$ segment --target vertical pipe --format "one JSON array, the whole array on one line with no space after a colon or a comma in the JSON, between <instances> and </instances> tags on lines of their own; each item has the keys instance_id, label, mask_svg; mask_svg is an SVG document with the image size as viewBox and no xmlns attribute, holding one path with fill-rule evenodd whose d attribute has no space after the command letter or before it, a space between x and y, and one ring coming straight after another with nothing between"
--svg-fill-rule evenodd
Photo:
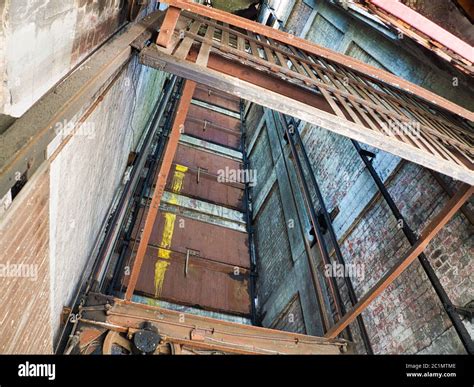
<instances>
[{"instance_id":1,"label":"vertical pipe","mask_svg":"<svg viewBox=\"0 0 474 387\"><path fill-rule=\"evenodd\" d=\"M327 265L331 263L326 242L325 240L317 218L317 214L311 199L309 188L306 180L304 177L301 161L297 153L290 129L287 124L283 114L278 113L279 118L288 139L288 140L295 164L297 175L299 176L302 187L303 198L307 207L310 221L314 229L318 247L322 258L325 264ZM339 318L342 318L346 311L337 285L337 282L332 275L329 279L330 290L334 296L335 305L338 310ZM352 335L348 328L348 335L352 340Z\"/></svg>"},{"instance_id":2,"label":"vertical pipe","mask_svg":"<svg viewBox=\"0 0 474 387\"><path fill-rule=\"evenodd\" d=\"M251 310L251 320L253 325L258 325L255 300L256 296L256 277L257 273L256 260L254 248L254 233L252 223L252 209L249 188L249 182L246 181L244 193L244 202L246 213L246 222L249 241L249 248L248 248L250 259L250 276L249 280L250 284ZM241 150L243 157L243 166L244 170L248 170L249 164L245 145L246 137L246 126L244 116L244 105L242 99L240 102L241 138Z\"/></svg>"}]
</instances>

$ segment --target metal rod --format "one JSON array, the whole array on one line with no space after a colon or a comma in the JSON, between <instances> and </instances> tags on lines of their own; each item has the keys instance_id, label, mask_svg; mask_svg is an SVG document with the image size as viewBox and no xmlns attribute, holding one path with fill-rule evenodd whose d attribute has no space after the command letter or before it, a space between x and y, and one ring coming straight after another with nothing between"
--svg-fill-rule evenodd
<instances>
[{"instance_id":1,"label":"metal rod","mask_svg":"<svg viewBox=\"0 0 474 387\"><path fill-rule=\"evenodd\" d=\"M297 200L295 190L291 183L289 167L287 162L287 158L283 157L286 174L289 180L289 186L292 198L296 208L298 222L302 232L304 246L310 270L311 279L315 290L318 307L320 313L322 328L322 332L327 332L331 324L325 306L325 299L317 265L318 261L314 258L314 253L311 249L312 245L309 239L309 234L304 232L303 215L300 208L297 204ZM328 283L327 286L330 290L333 301L334 300L336 311L338 318L342 318L341 304L339 295L336 291L337 287L328 277L324 277ZM329 257L326 246L317 244L321 255L325 254ZM285 149L279 132L277 132L282 155L285 155ZM303 197L306 211L310 211L305 195ZM275 126L275 130L278 126L278 120L272 115L273 122ZM347 329L347 339L352 340L350 329ZM302 178L298 175L298 179Z\"/></svg>"},{"instance_id":2,"label":"metal rod","mask_svg":"<svg viewBox=\"0 0 474 387\"><path fill-rule=\"evenodd\" d=\"M311 198L309 187L305 178L301 161L297 153L296 149L289 126L287 124L283 114L277 113L287 137L291 152L293 156L296 171L302 187L303 198L308 211L309 219L314 230L317 243L323 262L327 265L331 264L330 257L328 252L327 245L317 218L318 216ZM332 289L330 289L334 299L335 305L340 319L346 312L345 307L340 294L336 279L332 275L329 278L329 283ZM348 332L351 338L352 334Z\"/></svg>"},{"instance_id":3,"label":"metal rod","mask_svg":"<svg viewBox=\"0 0 474 387\"><path fill-rule=\"evenodd\" d=\"M428 277L432 285L452 323L458 335L466 350L470 354L474 354L474 349L473 342L461 319L439 280L435 272L425 254L421 253L418 257L420 263ZM412 247L416 244L418 238L408 224L400 212L393 199L370 161L363 151L358 142L352 140L353 144L367 168L369 172L396 219L401 222L403 231Z\"/></svg>"},{"instance_id":4,"label":"metal rod","mask_svg":"<svg viewBox=\"0 0 474 387\"><path fill-rule=\"evenodd\" d=\"M248 236L249 240L248 247L250 262L249 288L251 300L251 320L253 325L261 325L261 322L257 319L256 296L256 288L257 268L254 239L254 232L252 224L253 215L249 184L251 182L246 182L244 190L244 204L246 211L246 223ZM239 108L240 112L241 128L241 150L243 158L242 161L244 170L249 169L249 162L245 144L246 138L246 127L244 115L244 105L243 100L240 100ZM209 90L209 96L211 91Z\"/></svg>"},{"instance_id":5,"label":"metal rod","mask_svg":"<svg viewBox=\"0 0 474 387\"><path fill-rule=\"evenodd\" d=\"M312 167L304 145L299 132L296 127L296 125L293 117L290 118L294 127L293 132L303 156L303 159L307 166L309 172L309 176L317 197L327 228L331 242L333 246L338 263L345 268L345 262L333 227L331 218L327 210L325 202L318 184ZM373 354L373 352L369 337L362 316L358 316L357 321L365 348L368 354ZM358 301L351 279L344 275L344 280L348 290L348 294L352 305L355 305ZM290 134L289 139L290 143L295 143L293 138Z\"/></svg>"}]
</instances>

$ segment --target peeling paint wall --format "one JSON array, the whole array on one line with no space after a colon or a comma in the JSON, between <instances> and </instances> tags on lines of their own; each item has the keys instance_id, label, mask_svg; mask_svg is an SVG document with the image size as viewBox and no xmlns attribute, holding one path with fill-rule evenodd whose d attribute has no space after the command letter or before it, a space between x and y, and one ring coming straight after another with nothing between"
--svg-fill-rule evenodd
<instances>
[{"instance_id":1,"label":"peeling paint wall","mask_svg":"<svg viewBox=\"0 0 474 387\"><path fill-rule=\"evenodd\" d=\"M51 164L51 202L50 219L51 251L50 255L52 314L52 323L55 334L59 326L59 318L62 308L70 303L78 285L90 254L99 236L113 199L121 183L130 151L134 150L161 92L164 74L156 70L139 65L135 56L117 79L102 101L82 125L80 130L65 146Z\"/></svg>"},{"instance_id":2,"label":"peeling paint wall","mask_svg":"<svg viewBox=\"0 0 474 387\"><path fill-rule=\"evenodd\" d=\"M126 21L125 2L120 0L26 0L22 1L6 0L0 8L1 27L0 38L0 47L5 47L0 64L1 95L0 100L0 113L16 117L20 116L36 102L46 92L88 55L121 27ZM149 9L153 8L157 2L151 1Z\"/></svg>"}]
</instances>

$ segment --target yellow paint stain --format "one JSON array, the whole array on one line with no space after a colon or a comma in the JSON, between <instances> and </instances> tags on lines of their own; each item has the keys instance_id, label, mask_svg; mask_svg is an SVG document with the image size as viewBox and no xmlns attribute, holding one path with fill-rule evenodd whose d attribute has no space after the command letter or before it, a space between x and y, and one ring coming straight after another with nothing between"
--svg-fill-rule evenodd
<instances>
[{"instance_id":1,"label":"yellow paint stain","mask_svg":"<svg viewBox=\"0 0 474 387\"><path fill-rule=\"evenodd\" d=\"M166 213L164 214L165 220L161 244L162 247L158 249L158 259L155 264L154 282L155 288L155 297L157 297L161 294L164 282L165 274L170 263L164 260L169 260L171 255L171 251L167 249L171 246L172 237L174 230L174 226L176 219L176 214Z\"/></svg>"},{"instance_id":2,"label":"yellow paint stain","mask_svg":"<svg viewBox=\"0 0 474 387\"><path fill-rule=\"evenodd\" d=\"M170 264L167 260L169 260L171 256L171 252L169 249L171 246L172 238L174 231L174 227L176 219L176 215L171 213L164 213L165 222L160 246L162 247L158 249L158 258L155 264L154 282L155 290L155 297L159 297L162 291L166 272ZM183 182L188 168L180 164L176 165L172 181L172 191L176 193L180 192L183 186ZM173 194L170 197L169 203L174 204L178 204L178 199L177 195Z\"/></svg>"},{"instance_id":3,"label":"yellow paint stain","mask_svg":"<svg viewBox=\"0 0 474 387\"><path fill-rule=\"evenodd\" d=\"M187 172L188 168L184 166L177 164L175 170L174 176L173 176L171 188L173 192L178 193L182 190L182 189L186 171Z\"/></svg>"}]
</instances>

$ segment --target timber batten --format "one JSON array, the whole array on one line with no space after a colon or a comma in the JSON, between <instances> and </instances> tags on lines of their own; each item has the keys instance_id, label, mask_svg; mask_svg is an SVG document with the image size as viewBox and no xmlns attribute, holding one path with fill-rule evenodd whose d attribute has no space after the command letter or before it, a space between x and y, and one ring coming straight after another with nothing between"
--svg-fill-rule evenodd
<instances>
[{"instance_id":1,"label":"timber batten","mask_svg":"<svg viewBox=\"0 0 474 387\"><path fill-rule=\"evenodd\" d=\"M166 49L155 44L141 50L140 59L143 64L168 71L178 75L210 86L281 112L295 116L312 124L365 143L470 184L474 185L474 135L472 128L473 113L404 80L339 54L334 53L288 34L236 17L231 18L218 11L181 1L169 1L172 6L194 11L182 11Z\"/></svg>"}]
</instances>

